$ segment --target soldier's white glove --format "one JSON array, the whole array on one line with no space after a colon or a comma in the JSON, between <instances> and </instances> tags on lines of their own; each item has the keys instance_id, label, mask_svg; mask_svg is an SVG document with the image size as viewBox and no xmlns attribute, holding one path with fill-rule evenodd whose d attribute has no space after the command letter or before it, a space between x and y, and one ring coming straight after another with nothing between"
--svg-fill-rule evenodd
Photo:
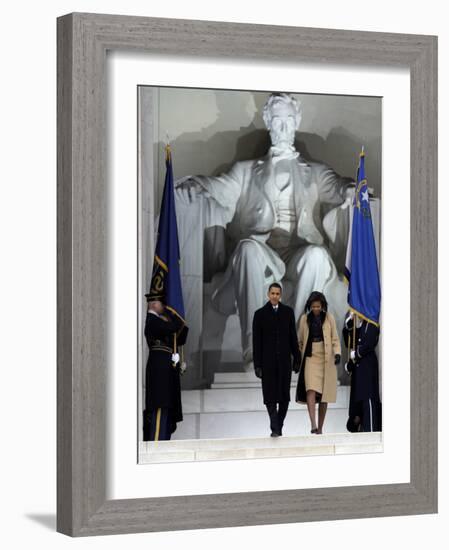
<instances>
[{"instance_id":1,"label":"soldier's white glove","mask_svg":"<svg viewBox=\"0 0 449 550\"><path fill-rule=\"evenodd\" d=\"M178 353L174 353L173 355L172 353L172 361L175 365L176 364L179 362L180 358L179 354Z\"/></svg>"},{"instance_id":2,"label":"soldier's white glove","mask_svg":"<svg viewBox=\"0 0 449 550\"><path fill-rule=\"evenodd\" d=\"M344 366L345 372L349 375L351 375L353 371L354 367L354 363L351 361L347 361Z\"/></svg>"},{"instance_id":3,"label":"soldier's white glove","mask_svg":"<svg viewBox=\"0 0 449 550\"><path fill-rule=\"evenodd\" d=\"M355 350L351 350L350 355L351 360L354 361L356 358L356 352Z\"/></svg>"},{"instance_id":4,"label":"soldier's white glove","mask_svg":"<svg viewBox=\"0 0 449 550\"><path fill-rule=\"evenodd\" d=\"M351 322L353 322L354 314L352 311L348 311L348 312L344 320L345 328L349 330L349 328L351 325L352 327Z\"/></svg>"}]
</instances>

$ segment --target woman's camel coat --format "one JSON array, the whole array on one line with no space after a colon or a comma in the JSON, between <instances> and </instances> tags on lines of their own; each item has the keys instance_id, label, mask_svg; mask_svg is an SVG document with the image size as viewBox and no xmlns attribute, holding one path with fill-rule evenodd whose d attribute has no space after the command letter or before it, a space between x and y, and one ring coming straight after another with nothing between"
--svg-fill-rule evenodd
<instances>
[{"instance_id":1,"label":"woman's camel coat","mask_svg":"<svg viewBox=\"0 0 449 550\"><path fill-rule=\"evenodd\" d=\"M335 363L335 355L341 355L341 347L334 317L330 313L326 313L326 316L322 325L324 342L325 358L324 378L323 387L323 395L316 393L316 401L329 402L336 402L337 376L337 369ZM298 334L299 349L302 355L302 360L296 395L296 402L306 403L306 394L304 378L304 371L307 358L305 354L309 337L309 325L307 317L304 313L300 319Z\"/></svg>"}]
</instances>

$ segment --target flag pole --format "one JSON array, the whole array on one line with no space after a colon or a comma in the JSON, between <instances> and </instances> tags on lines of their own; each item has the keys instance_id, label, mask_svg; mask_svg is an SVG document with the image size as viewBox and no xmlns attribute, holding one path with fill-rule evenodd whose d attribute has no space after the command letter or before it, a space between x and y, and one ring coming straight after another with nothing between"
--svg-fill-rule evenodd
<instances>
[{"instance_id":1,"label":"flag pole","mask_svg":"<svg viewBox=\"0 0 449 550\"><path fill-rule=\"evenodd\" d=\"M168 131L166 134L166 143L165 147L166 161L168 161L171 157L171 152L170 141Z\"/></svg>"}]
</instances>

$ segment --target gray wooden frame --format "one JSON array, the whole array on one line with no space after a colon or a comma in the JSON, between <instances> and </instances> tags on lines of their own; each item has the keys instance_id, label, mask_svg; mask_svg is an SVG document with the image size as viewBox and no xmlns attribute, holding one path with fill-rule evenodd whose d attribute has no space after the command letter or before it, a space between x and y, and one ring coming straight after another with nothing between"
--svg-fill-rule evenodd
<instances>
[{"instance_id":1,"label":"gray wooden frame","mask_svg":"<svg viewBox=\"0 0 449 550\"><path fill-rule=\"evenodd\" d=\"M222 527L429 513L437 512L437 39L429 36L241 24L89 14L71 14L58 19L58 427L57 530L73 536ZM106 107L105 61L107 50L125 50L182 55L318 62L409 67L411 76L411 317L410 322L411 356L411 483L364 486L119 500L106 500L106 409L105 388L108 360L104 317L107 294L107 258Z\"/></svg>"}]
</instances>

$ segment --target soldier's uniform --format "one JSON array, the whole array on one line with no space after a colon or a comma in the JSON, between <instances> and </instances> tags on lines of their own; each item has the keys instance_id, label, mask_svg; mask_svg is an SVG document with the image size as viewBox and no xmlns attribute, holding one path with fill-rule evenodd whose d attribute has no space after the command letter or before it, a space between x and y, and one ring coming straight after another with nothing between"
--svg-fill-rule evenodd
<instances>
[{"instance_id":1,"label":"soldier's uniform","mask_svg":"<svg viewBox=\"0 0 449 550\"><path fill-rule=\"evenodd\" d=\"M166 310L162 316L148 310L145 326L145 335L149 348L149 357L147 362L145 379L146 383L144 419L144 441L169 440L176 427L176 423L183 420L182 411L180 381L180 364L172 362L172 355L175 351L175 334L177 347L185 343L188 329L179 318Z\"/></svg>"},{"instance_id":2,"label":"soldier's uniform","mask_svg":"<svg viewBox=\"0 0 449 550\"><path fill-rule=\"evenodd\" d=\"M379 381L378 360L375 350L379 337L379 328L372 323L363 320L360 326L355 329L355 358L347 364L352 372L349 409L349 418L347 426L348 431L382 431L381 402L379 392ZM343 337L346 347L353 335L353 321L346 319L343 331Z\"/></svg>"}]
</instances>

